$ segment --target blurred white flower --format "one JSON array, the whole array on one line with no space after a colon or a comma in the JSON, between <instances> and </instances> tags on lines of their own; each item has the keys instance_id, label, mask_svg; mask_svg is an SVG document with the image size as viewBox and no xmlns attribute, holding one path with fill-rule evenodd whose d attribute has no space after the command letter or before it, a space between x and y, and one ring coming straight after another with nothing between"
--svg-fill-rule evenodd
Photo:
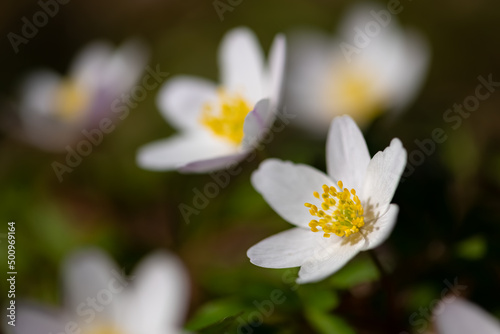
<instances>
[{"instance_id":1,"label":"blurred white flower","mask_svg":"<svg viewBox=\"0 0 500 334\"><path fill-rule=\"evenodd\" d=\"M158 96L157 104L165 119L181 132L169 138L148 144L139 150L137 158L138 164L143 168L151 170L180 170L186 172L207 172L224 168L243 159L255 146L256 142L273 123L280 93L285 59L285 40L283 36L277 35L271 47L269 65L265 64L263 53L254 34L246 28L237 28L226 34L220 46L218 55L221 81L219 85L201 78L186 76L178 76L165 83Z\"/></svg>"},{"instance_id":2,"label":"blurred white flower","mask_svg":"<svg viewBox=\"0 0 500 334\"><path fill-rule=\"evenodd\" d=\"M283 218L297 227L272 236L260 242L249 249L247 254L253 264L268 268L285 268L301 266L297 283L305 283L318 281L337 271L359 252L377 247L389 236L396 222L399 206L390 203L406 163L406 152L399 139L393 139L390 145L382 152L378 152L371 160L363 135L352 119L348 116L336 117L331 124L326 149L328 176L310 166L272 159L265 160L252 176L252 184L276 212Z\"/></svg>"},{"instance_id":3,"label":"blurred white flower","mask_svg":"<svg viewBox=\"0 0 500 334\"><path fill-rule=\"evenodd\" d=\"M355 5L340 24L338 37L334 39L319 32L300 32L291 38L289 76L286 82L285 99L284 103L296 115L298 123L321 135L325 134L330 121L337 115L347 114L354 118L360 127L364 127L382 112L389 110L396 112L402 110L416 95L426 74L429 60L429 47L423 38L415 31L403 30L399 25L396 15L374 3Z\"/></svg>"},{"instance_id":4,"label":"blurred white flower","mask_svg":"<svg viewBox=\"0 0 500 334\"><path fill-rule=\"evenodd\" d=\"M461 298L454 298L454 300L448 301L446 299L438 306L434 310L435 323L438 334L469 334L473 333L490 334L500 334L500 321L476 305Z\"/></svg>"},{"instance_id":5,"label":"blurred white flower","mask_svg":"<svg viewBox=\"0 0 500 334\"><path fill-rule=\"evenodd\" d=\"M114 51L112 46L105 42L93 42L81 51L71 65L67 76L63 77L57 73L50 70L38 70L28 75L21 83L19 107L22 136L31 143L45 150L54 151L63 151L66 146L72 144L82 136L81 130L95 126L99 121L110 113L112 103L121 94L130 90L137 81L143 71L147 61L147 53L143 45L137 41L130 40Z\"/></svg>"},{"instance_id":6,"label":"blurred white flower","mask_svg":"<svg viewBox=\"0 0 500 334\"><path fill-rule=\"evenodd\" d=\"M22 305L18 307L16 327L8 326L14 334L47 334L54 333L109 334L148 334L183 333L182 326L188 305L189 294L187 273L181 262L175 257L164 252L159 251L150 255L141 262L129 279L125 278L112 260L105 254L97 250L84 250L76 253L68 258L63 268L64 310L55 310L46 306Z\"/></svg>"}]
</instances>

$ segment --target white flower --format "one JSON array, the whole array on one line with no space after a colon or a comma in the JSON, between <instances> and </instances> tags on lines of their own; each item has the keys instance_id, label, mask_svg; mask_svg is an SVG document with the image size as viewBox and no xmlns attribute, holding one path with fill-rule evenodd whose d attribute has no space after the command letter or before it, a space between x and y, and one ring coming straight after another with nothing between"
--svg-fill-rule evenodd
<instances>
[{"instance_id":1,"label":"white flower","mask_svg":"<svg viewBox=\"0 0 500 334\"><path fill-rule=\"evenodd\" d=\"M184 267L176 257L159 251L150 255L142 261L128 279L121 275L121 271L108 256L98 250L85 250L70 256L63 269L64 311L55 310L46 306L23 305L18 306L16 324L12 329L14 334L47 334L54 333L107 334L164 334L182 333L182 325L188 304L188 278Z\"/></svg>"},{"instance_id":2,"label":"white flower","mask_svg":"<svg viewBox=\"0 0 500 334\"><path fill-rule=\"evenodd\" d=\"M253 264L268 268L284 268L301 266L297 282L304 283L319 281L337 271L359 252L377 247L389 236L395 224L399 208L391 201L406 163L406 152L399 139L393 139L390 145L382 152L378 152L371 160L363 135L352 119L348 116L336 117L331 124L326 149L327 175L309 166L272 159L265 160L252 175L252 184L278 214L296 227L267 238L250 248L247 254Z\"/></svg>"},{"instance_id":3,"label":"white flower","mask_svg":"<svg viewBox=\"0 0 500 334\"><path fill-rule=\"evenodd\" d=\"M495 318L476 305L460 298L455 298L450 301L446 299L434 309L434 314L437 333L442 334L469 334L473 333L490 334L500 334L500 322Z\"/></svg>"},{"instance_id":4,"label":"white flower","mask_svg":"<svg viewBox=\"0 0 500 334\"><path fill-rule=\"evenodd\" d=\"M275 119L275 112L279 98L285 55L285 39L278 34L271 48L269 65L265 65L262 51L254 34L249 29L239 28L231 31L224 37L219 50L219 64L221 81L219 85L201 78L186 76L180 76L170 79L162 88L158 97L157 103L163 117L181 132L165 140L157 141L140 148L137 158L138 164L143 168L151 170L181 170L185 172L205 172L226 168L244 158L254 147L258 139L269 127Z\"/></svg>"},{"instance_id":5,"label":"white flower","mask_svg":"<svg viewBox=\"0 0 500 334\"><path fill-rule=\"evenodd\" d=\"M298 33L291 40L290 63L290 76L286 83L285 104L297 117L298 123L306 126L316 133L324 134L330 121L337 115L347 114L354 118L360 126L364 126L383 111L391 110L396 112L402 110L418 92L426 73L429 57L429 49L424 39L414 31L404 31L398 24L397 16L376 4L361 4L351 9L340 25L338 38L333 39L321 33L312 31ZM383 11L389 16L383 16Z\"/></svg>"},{"instance_id":6,"label":"white flower","mask_svg":"<svg viewBox=\"0 0 500 334\"><path fill-rule=\"evenodd\" d=\"M94 42L83 49L78 55L71 65L66 78L51 70L38 70L27 76L22 82L20 92L19 110L23 137L31 143L45 150L54 151L63 151L66 146L70 145L82 136L81 131L85 129L89 130L110 113L113 101L122 93L129 91L139 78L146 64L147 56L144 47L138 41L129 41L115 51L110 44L103 42Z\"/></svg>"}]
</instances>

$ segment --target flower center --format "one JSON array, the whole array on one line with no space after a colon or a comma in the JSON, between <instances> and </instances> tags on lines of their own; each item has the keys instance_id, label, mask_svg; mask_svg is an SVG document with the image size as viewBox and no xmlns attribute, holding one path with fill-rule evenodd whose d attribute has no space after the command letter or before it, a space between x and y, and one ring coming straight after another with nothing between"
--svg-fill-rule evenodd
<instances>
[{"instance_id":1,"label":"flower center","mask_svg":"<svg viewBox=\"0 0 500 334\"><path fill-rule=\"evenodd\" d=\"M308 207L311 215L320 219L310 221L309 226L313 232L319 232L321 227L325 237L329 239L331 232L340 237L346 236L359 232L359 228L364 227L364 211L359 199L354 189L349 190L343 187L342 181L338 181L339 190L332 186L323 185L323 194L320 195L316 190L313 194L317 199L322 199L321 209L310 203L305 203L305 206Z\"/></svg>"},{"instance_id":2,"label":"flower center","mask_svg":"<svg viewBox=\"0 0 500 334\"><path fill-rule=\"evenodd\" d=\"M83 110L88 106L89 100L82 87L73 81L65 80L60 85L58 89L55 94L55 103L57 115L66 120L73 120L80 116Z\"/></svg>"},{"instance_id":3,"label":"flower center","mask_svg":"<svg viewBox=\"0 0 500 334\"><path fill-rule=\"evenodd\" d=\"M340 71L337 70L330 75L334 78L326 85L324 93L327 105L331 106L333 110L343 110L352 115L355 120L359 122L365 122L377 116L382 110L384 99L383 93L378 91L376 78L373 74L366 71L362 71L352 68L346 68Z\"/></svg>"},{"instance_id":4,"label":"flower center","mask_svg":"<svg viewBox=\"0 0 500 334\"><path fill-rule=\"evenodd\" d=\"M355 74L345 74L342 79L342 83L340 87L340 95L343 96L344 102L349 105L354 109L365 109L370 106L367 105L369 101L371 88L371 82L366 78L354 75Z\"/></svg>"},{"instance_id":5,"label":"flower center","mask_svg":"<svg viewBox=\"0 0 500 334\"><path fill-rule=\"evenodd\" d=\"M243 129L244 121L251 108L249 104L240 94L230 93L223 89L219 89L217 94L218 98L216 103L206 103L203 107L200 122L205 126L210 129L212 133L235 144L240 144L243 139Z\"/></svg>"}]
</instances>

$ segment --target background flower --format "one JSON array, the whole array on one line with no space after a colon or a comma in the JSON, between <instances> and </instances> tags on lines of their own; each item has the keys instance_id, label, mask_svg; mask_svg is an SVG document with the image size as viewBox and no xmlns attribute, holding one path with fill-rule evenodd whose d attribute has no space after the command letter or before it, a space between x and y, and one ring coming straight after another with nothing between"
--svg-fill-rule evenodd
<instances>
[{"instance_id":1,"label":"background flower","mask_svg":"<svg viewBox=\"0 0 500 334\"><path fill-rule=\"evenodd\" d=\"M298 124L306 126L315 133L325 133L330 120L337 115L347 114L354 118L361 127L365 127L376 117L386 111L399 112L412 102L426 76L430 53L428 44L420 34L413 30L400 28L397 13L401 7L396 11L375 3L355 4L345 15L338 29L338 36L332 38L320 32L308 31L295 32L291 40L290 60L285 103L298 115Z\"/></svg>"},{"instance_id":2,"label":"background flower","mask_svg":"<svg viewBox=\"0 0 500 334\"><path fill-rule=\"evenodd\" d=\"M63 77L54 71L46 69L35 71L26 76L21 85L19 96L19 114L21 125L22 137L40 148L51 151L62 151L68 145L73 143L82 136L81 131L96 126L100 120L110 114L113 101L132 88L144 70L147 59L147 53L144 46L136 40L130 40L115 50L109 43L101 41L91 43L81 51L71 65L67 76Z\"/></svg>"},{"instance_id":3,"label":"background flower","mask_svg":"<svg viewBox=\"0 0 500 334\"><path fill-rule=\"evenodd\" d=\"M138 164L143 168L157 170L167 170L178 169L189 172L205 172L226 168L244 158L253 148L257 140L273 123L281 89L281 80L285 59L285 42L283 36L277 36L271 48L269 64L265 64L262 51L254 34L246 28L238 28L226 34L220 46L218 55L221 81L219 86L207 80L186 76L181 76L170 79L160 91L157 104L165 118L182 132L172 138L149 144L139 150L137 158ZM253 127L250 123L258 124Z\"/></svg>"},{"instance_id":4,"label":"background flower","mask_svg":"<svg viewBox=\"0 0 500 334\"><path fill-rule=\"evenodd\" d=\"M75 253L68 258L63 268L63 281L65 304L64 311L53 310L49 307L24 305L18 306L18 314L17 321L12 333L26 334L55 333L66 332L70 327L72 331L81 331L86 334L149 334L180 333L188 304L188 278L184 267L176 257L163 252L154 253L141 262L129 279L122 275L122 271L111 261L107 255L97 250L86 250Z\"/></svg>"},{"instance_id":5,"label":"background flower","mask_svg":"<svg viewBox=\"0 0 500 334\"><path fill-rule=\"evenodd\" d=\"M474 332L488 334L496 334L500 333L500 322L495 318L474 304L460 298L451 297L451 302L445 299L440 306L439 312L435 309L435 322L439 334L451 334L472 333Z\"/></svg>"}]
</instances>

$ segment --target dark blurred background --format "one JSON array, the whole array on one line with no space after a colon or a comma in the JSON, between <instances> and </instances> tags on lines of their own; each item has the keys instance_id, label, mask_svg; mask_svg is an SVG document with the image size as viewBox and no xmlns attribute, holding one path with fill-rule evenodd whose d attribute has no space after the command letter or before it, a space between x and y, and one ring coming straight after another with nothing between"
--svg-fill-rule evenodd
<instances>
[{"instance_id":1,"label":"dark blurred background","mask_svg":"<svg viewBox=\"0 0 500 334\"><path fill-rule=\"evenodd\" d=\"M83 246L95 245L104 248L128 271L147 253L157 248L166 248L179 255L188 268L191 277L192 295L187 328L197 330L230 316L236 316L227 331L237 333L238 317L246 320L256 307L254 303L266 300L274 289L283 290L287 299L259 326L252 327L253 333L384 333L415 332L422 327L411 323L409 317L441 296L446 280L466 285L463 296L500 316L500 151L500 92L495 92L454 131L443 119L444 112L474 93L480 75L500 82L500 3L492 1L446 1L415 0L402 2L406 9L398 16L403 26L417 28L427 37L432 48L431 65L423 89L413 104L399 116L381 115L365 132L371 154L385 148L393 137L399 137L409 153L418 149L414 141L429 138L436 127L445 129L448 139L401 183L393 201L401 207L398 223L389 240L375 251L391 274L388 279L392 294L386 292L369 257L361 254L340 272L320 283L295 288L286 270L271 270L252 266L246 256L246 250L261 239L291 226L276 214L250 184L250 175L264 157L274 157L310 164L324 170L324 142L292 126L277 134L258 159L241 164L242 172L187 225L177 207L182 203L191 205L194 188L201 189L213 179L207 175L185 175L174 172L153 172L142 170L135 164L135 153L140 146L173 133L173 129L162 118L155 104L156 91L151 92L83 162L60 183L52 170L51 162L64 160L64 155L43 152L15 138L6 120L0 134L0 233L7 233L7 221L16 220L18 265L17 298L27 298L57 305L60 300L59 264L69 252ZM21 44L16 55L7 37L9 32L20 33L24 16L30 19L41 8L36 2L20 0L0 3L0 92L7 105L15 105L17 84L23 75L36 68L45 67L64 73L76 53L89 42L102 38L118 45L129 37L139 37L151 48L150 66L159 66L171 75L190 74L217 80L216 51L222 36L232 27L247 26L257 34L266 53L275 35L301 27L313 27L333 34L345 10L354 1L284 0L272 1L244 0L220 20L212 1L183 0L69 1L26 45ZM12 109L0 110L3 120L11 119Z\"/></svg>"}]
</instances>

